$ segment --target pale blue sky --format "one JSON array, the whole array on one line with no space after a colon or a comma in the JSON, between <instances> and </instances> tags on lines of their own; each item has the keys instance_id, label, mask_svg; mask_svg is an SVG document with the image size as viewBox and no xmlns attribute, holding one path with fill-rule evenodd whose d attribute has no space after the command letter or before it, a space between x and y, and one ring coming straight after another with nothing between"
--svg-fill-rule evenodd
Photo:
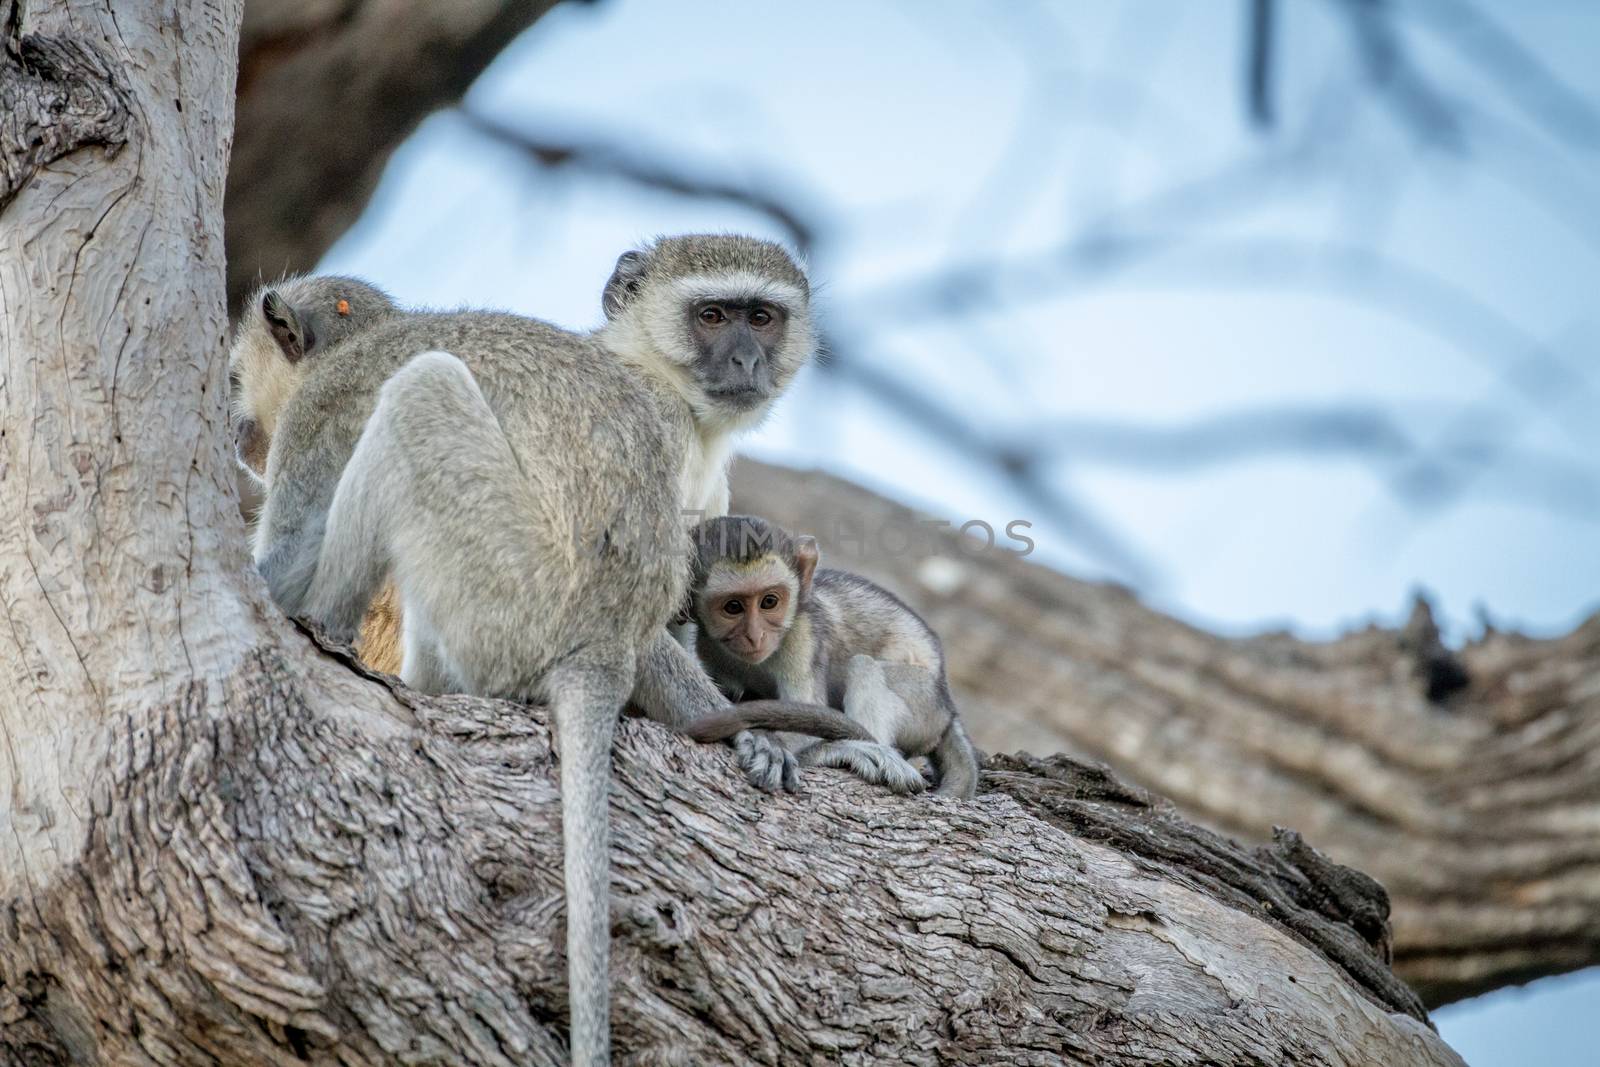
<instances>
[{"instance_id":1,"label":"pale blue sky","mask_svg":"<svg viewBox=\"0 0 1600 1067\"><path fill-rule=\"evenodd\" d=\"M603 141L778 191L829 224L812 261L827 313L854 360L913 383L1005 441L1049 440L1063 420L1079 431L1046 474L1148 568L1141 595L1166 610L1238 633L1278 624L1319 635L1368 618L1397 619L1415 586L1433 591L1458 637L1472 633L1479 604L1499 622L1555 633L1600 603L1600 387L1593 297L1600 257L1595 151L1565 149L1527 120L1516 94L1485 81L1422 20L1402 19L1405 38L1429 75L1476 110L1466 153L1421 152L1387 106L1352 94L1350 37L1327 3L1286 4L1279 131L1263 139L1245 125L1240 97L1240 5L1157 0L1116 4L607 3L551 14L500 58L470 94L472 108L547 136ZM724 204L646 192L618 179L537 170L448 114L433 118L396 157L366 218L329 255L323 267L368 276L412 304L505 306L580 328L598 323L600 289L618 252L656 233L725 228L783 236L767 218ZM1125 576L966 452L929 436L846 382L811 371L744 451L774 460L835 470L950 519L1032 520L1041 559L1080 574ZM1424 445L1496 455L1457 497L1426 508L1395 495L1405 467L1341 455L1276 452L1216 465L1115 463L1081 436L1087 419L1168 429L1245 411L1368 411ZM1439 1013L1439 1027L1475 1067L1594 1065L1600 1042L1600 979L1591 974L1504 992ZM1600 104L1600 11L1590 4L1545 2L1482 4L1591 105ZM955 319L934 319L896 303L906 284L950 264L997 259L995 295ZM1107 272L1050 253L1108 218L1122 237L1172 243ZM1248 175L1209 194L1171 195L1219 173ZM1402 10L1448 7L1412 0Z\"/></svg>"}]
</instances>

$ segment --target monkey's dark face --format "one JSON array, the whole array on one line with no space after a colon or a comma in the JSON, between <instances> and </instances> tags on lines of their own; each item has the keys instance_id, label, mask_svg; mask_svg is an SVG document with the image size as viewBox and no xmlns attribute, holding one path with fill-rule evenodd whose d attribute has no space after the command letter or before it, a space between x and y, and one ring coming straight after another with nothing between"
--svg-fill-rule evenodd
<instances>
[{"instance_id":1,"label":"monkey's dark face","mask_svg":"<svg viewBox=\"0 0 1600 1067\"><path fill-rule=\"evenodd\" d=\"M759 664L767 660L780 646L792 620L791 603L794 593L787 582L768 585L759 583L723 591L708 599L702 612L703 622L712 637L720 642L733 656L752 664Z\"/></svg>"},{"instance_id":2,"label":"monkey's dark face","mask_svg":"<svg viewBox=\"0 0 1600 1067\"><path fill-rule=\"evenodd\" d=\"M774 367L785 340L789 315L783 305L762 299L697 300L688 306L689 330L695 353L694 372L705 395L735 411L751 410L769 402L780 389Z\"/></svg>"}]
</instances>

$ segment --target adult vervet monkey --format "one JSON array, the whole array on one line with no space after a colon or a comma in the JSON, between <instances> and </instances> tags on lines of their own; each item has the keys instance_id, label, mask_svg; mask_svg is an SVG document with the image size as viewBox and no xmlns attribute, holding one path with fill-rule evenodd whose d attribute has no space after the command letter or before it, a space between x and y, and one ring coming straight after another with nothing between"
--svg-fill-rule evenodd
<instances>
[{"instance_id":1,"label":"adult vervet monkey","mask_svg":"<svg viewBox=\"0 0 1600 1067\"><path fill-rule=\"evenodd\" d=\"M460 691L550 704L560 751L574 1064L609 1062L607 966L609 930L606 798L614 718L630 695L650 715L677 726L722 713L751 777L768 786L794 785L793 759L769 738L740 727L818 730L825 736L858 736L838 715L786 706L731 709L701 669L664 631L685 596L689 547L679 508L687 497L725 504L725 435L759 418L813 349L806 279L781 248L740 236L671 238L623 257L606 289L607 327L589 337L505 313L403 311L378 290L348 278L297 278L271 285L249 303L231 354L239 457L267 491L255 536L255 559L277 602L289 614L311 616L338 638L353 638L379 585L392 573L404 614L402 677L420 690Z\"/></svg>"}]
</instances>

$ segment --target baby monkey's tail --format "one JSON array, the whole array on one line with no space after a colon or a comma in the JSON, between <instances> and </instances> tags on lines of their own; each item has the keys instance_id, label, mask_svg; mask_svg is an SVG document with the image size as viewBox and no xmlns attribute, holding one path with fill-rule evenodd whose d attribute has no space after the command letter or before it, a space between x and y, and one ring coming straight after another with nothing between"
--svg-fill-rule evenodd
<instances>
[{"instance_id":1,"label":"baby monkey's tail","mask_svg":"<svg viewBox=\"0 0 1600 1067\"><path fill-rule=\"evenodd\" d=\"M959 718L952 716L949 725L929 758L938 776L937 794L969 799L975 795L979 779L978 758Z\"/></svg>"},{"instance_id":2,"label":"baby monkey's tail","mask_svg":"<svg viewBox=\"0 0 1600 1067\"><path fill-rule=\"evenodd\" d=\"M745 730L771 730L808 735L825 740L875 740L864 728L840 712L823 706L776 700L756 700L737 704L725 710L700 717L683 727L682 732L699 743L711 743L725 740Z\"/></svg>"}]
</instances>

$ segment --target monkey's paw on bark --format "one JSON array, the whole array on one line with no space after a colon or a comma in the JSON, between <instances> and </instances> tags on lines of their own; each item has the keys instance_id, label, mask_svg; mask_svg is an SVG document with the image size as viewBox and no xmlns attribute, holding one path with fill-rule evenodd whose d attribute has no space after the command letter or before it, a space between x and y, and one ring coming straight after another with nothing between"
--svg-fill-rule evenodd
<instances>
[{"instance_id":1,"label":"monkey's paw on bark","mask_svg":"<svg viewBox=\"0 0 1600 1067\"><path fill-rule=\"evenodd\" d=\"M929 786L922 773L891 747L873 742L844 740L816 744L801 751L800 762L806 766L827 766L848 771L870 783L882 785L899 795L924 792Z\"/></svg>"},{"instance_id":2,"label":"monkey's paw on bark","mask_svg":"<svg viewBox=\"0 0 1600 1067\"><path fill-rule=\"evenodd\" d=\"M731 740L739 763L751 785L764 791L774 792L781 788L788 792L800 792L800 768L796 758L768 732L746 730L735 735Z\"/></svg>"}]
</instances>

